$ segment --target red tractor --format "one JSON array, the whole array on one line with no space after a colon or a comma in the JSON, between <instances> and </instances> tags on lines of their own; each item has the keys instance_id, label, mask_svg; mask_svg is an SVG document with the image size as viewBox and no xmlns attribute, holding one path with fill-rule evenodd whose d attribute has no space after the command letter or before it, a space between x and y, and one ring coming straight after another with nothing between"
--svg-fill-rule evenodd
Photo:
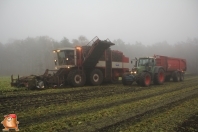
<instances>
[{"instance_id":1,"label":"red tractor","mask_svg":"<svg viewBox=\"0 0 198 132\"><path fill-rule=\"evenodd\" d=\"M68 84L75 87L85 86L85 83L93 85L99 85L104 82L117 82L124 72L128 71L129 63L129 58L124 56L122 52L112 50L108 47L115 45L107 39L103 41L98 39L98 36L91 40L86 46L79 46L72 48L67 48L57 49L53 51L55 55L55 70L47 70L43 75L39 76L31 76L14 79L12 78L11 86L17 86L24 85L28 87L32 88L36 87L41 88L53 86L60 86ZM53 71L52 75L49 71Z\"/></svg>"}]
</instances>

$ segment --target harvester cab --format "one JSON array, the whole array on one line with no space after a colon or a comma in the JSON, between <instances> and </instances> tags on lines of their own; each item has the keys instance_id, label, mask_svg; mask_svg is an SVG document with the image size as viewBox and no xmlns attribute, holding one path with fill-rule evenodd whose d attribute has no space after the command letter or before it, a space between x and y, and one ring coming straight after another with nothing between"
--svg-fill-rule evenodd
<instances>
[{"instance_id":1,"label":"harvester cab","mask_svg":"<svg viewBox=\"0 0 198 132\"><path fill-rule=\"evenodd\" d=\"M63 49L58 49L53 51L53 52L55 55L55 61L54 59L55 65L55 69L57 70L61 68L70 68L75 67L77 62L76 59L76 54L77 54L76 50L77 48L61 48ZM81 47L77 47L79 48Z\"/></svg>"}]
</instances>

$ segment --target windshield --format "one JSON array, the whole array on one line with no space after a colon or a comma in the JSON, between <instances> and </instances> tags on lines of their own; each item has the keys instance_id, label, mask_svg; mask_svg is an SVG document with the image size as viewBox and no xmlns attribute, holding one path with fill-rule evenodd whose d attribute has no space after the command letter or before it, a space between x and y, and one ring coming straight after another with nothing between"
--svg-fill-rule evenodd
<instances>
[{"instance_id":1,"label":"windshield","mask_svg":"<svg viewBox=\"0 0 198 132\"><path fill-rule=\"evenodd\" d=\"M58 61L59 65L74 65L75 64L74 59L74 50L63 50L59 52L57 52Z\"/></svg>"},{"instance_id":2,"label":"windshield","mask_svg":"<svg viewBox=\"0 0 198 132\"><path fill-rule=\"evenodd\" d=\"M150 67L153 63L152 64L152 59L148 58L142 58L140 59L139 60L138 65L140 66L144 66L149 65Z\"/></svg>"}]
</instances>

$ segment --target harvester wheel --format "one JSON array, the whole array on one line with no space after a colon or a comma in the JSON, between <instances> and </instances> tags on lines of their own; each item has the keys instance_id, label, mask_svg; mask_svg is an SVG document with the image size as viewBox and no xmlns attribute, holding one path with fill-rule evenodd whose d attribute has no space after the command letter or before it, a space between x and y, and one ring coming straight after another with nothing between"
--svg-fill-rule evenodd
<instances>
[{"instance_id":1,"label":"harvester wheel","mask_svg":"<svg viewBox=\"0 0 198 132\"><path fill-rule=\"evenodd\" d=\"M159 84L160 85L164 83L165 78L165 74L164 70L160 68L158 72L158 74L157 72L154 76L154 82L153 80L154 84Z\"/></svg>"},{"instance_id":2,"label":"harvester wheel","mask_svg":"<svg viewBox=\"0 0 198 132\"><path fill-rule=\"evenodd\" d=\"M72 70L74 71L70 71L70 73L68 75L67 80L69 84L75 87L79 87L84 86L84 85L86 81L86 77L83 71L81 70Z\"/></svg>"},{"instance_id":3,"label":"harvester wheel","mask_svg":"<svg viewBox=\"0 0 198 132\"><path fill-rule=\"evenodd\" d=\"M142 73L140 80L142 86L146 86L146 87L150 85L151 83L151 75L147 72L143 72L145 73Z\"/></svg>"},{"instance_id":4,"label":"harvester wheel","mask_svg":"<svg viewBox=\"0 0 198 132\"><path fill-rule=\"evenodd\" d=\"M176 70L173 74L173 81L178 82L180 79L180 73L177 71Z\"/></svg>"},{"instance_id":5,"label":"harvester wheel","mask_svg":"<svg viewBox=\"0 0 198 132\"><path fill-rule=\"evenodd\" d=\"M184 81L184 74L182 72L180 75L180 81Z\"/></svg>"},{"instance_id":6,"label":"harvester wheel","mask_svg":"<svg viewBox=\"0 0 198 132\"><path fill-rule=\"evenodd\" d=\"M92 70L92 72L90 74L90 80L91 84L95 86L96 85L100 85L103 81L103 72L102 74L101 70L97 69L96 69Z\"/></svg>"}]
</instances>

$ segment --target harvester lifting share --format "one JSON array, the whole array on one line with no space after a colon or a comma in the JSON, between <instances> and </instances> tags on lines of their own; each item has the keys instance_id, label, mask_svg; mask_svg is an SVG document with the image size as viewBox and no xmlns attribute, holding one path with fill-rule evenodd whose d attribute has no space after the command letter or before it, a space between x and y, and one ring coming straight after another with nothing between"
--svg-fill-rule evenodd
<instances>
[{"instance_id":1,"label":"harvester lifting share","mask_svg":"<svg viewBox=\"0 0 198 132\"><path fill-rule=\"evenodd\" d=\"M54 79L58 80L58 77L54 76L56 74L54 73L53 73L54 75L49 74L49 72L57 72L59 70L50 70L46 69L45 73L42 75L34 75L19 77L19 74L18 76L15 80L13 77L13 75L11 75L11 86L14 87L27 87L28 89L41 88L50 87L50 86L51 82L50 84L49 80L53 80ZM54 87L57 85L52 85L52 87Z\"/></svg>"}]
</instances>

